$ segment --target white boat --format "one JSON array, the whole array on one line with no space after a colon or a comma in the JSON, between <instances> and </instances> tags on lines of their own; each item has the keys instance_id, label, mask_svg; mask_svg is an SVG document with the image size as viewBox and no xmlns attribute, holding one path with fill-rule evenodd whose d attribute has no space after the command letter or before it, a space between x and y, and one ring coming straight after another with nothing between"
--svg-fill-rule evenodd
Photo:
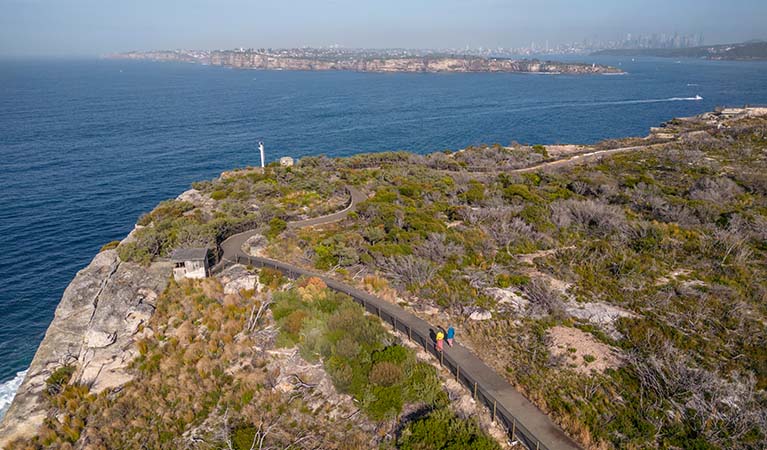
<instances>
[{"instance_id":1,"label":"white boat","mask_svg":"<svg viewBox=\"0 0 767 450\"><path fill-rule=\"evenodd\" d=\"M701 95L696 95L694 98L694 100L703 100L703 97L699 96Z\"/></svg>"}]
</instances>

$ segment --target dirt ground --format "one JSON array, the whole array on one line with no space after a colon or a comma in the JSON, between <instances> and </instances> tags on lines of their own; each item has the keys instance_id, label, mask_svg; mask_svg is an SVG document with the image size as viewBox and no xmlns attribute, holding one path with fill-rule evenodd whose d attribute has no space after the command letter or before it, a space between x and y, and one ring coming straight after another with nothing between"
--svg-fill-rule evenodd
<instances>
[{"instance_id":1,"label":"dirt ground","mask_svg":"<svg viewBox=\"0 0 767 450\"><path fill-rule=\"evenodd\" d=\"M602 372L608 368L617 368L621 363L619 353L611 347L596 340L592 335L575 328L560 326L549 329L549 335L551 342L549 349L552 355L563 358L563 363L577 371L586 374L594 372Z\"/></svg>"},{"instance_id":2,"label":"dirt ground","mask_svg":"<svg viewBox=\"0 0 767 450\"><path fill-rule=\"evenodd\" d=\"M580 145L571 145L547 145L545 146L550 157L557 158L580 152L586 151L590 148Z\"/></svg>"}]
</instances>

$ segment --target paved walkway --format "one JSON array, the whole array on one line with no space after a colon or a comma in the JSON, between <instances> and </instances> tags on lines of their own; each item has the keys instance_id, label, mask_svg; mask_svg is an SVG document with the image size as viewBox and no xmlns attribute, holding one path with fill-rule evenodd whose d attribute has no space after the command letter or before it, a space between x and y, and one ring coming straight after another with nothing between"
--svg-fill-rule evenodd
<instances>
[{"instance_id":1,"label":"paved walkway","mask_svg":"<svg viewBox=\"0 0 767 450\"><path fill-rule=\"evenodd\" d=\"M565 166L577 163L584 163L607 155L642 150L647 150L664 146L671 141L654 144L644 145L602 150L597 150L589 152L576 154L566 158L550 161L527 167L505 171L500 171L507 173L525 173L547 168Z\"/></svg>"},{"instance_id":2,"label":"paved walkway","mask_svg":"<svg viewBox=\"0 0 767 450\"><path fill-rule=\"evenodd\" d=\"M350 196L350 200L348 206L341 211L328 215L289 223L287 228L295 229L313 226L322 225L339 221L343 219L352 211L356 209L357 204L365 200L366 196L353 186L347 186L346 188ZM222 262L227 259L231 261L238 255L243 256L247 256L242 250L243 245L251 237L258 234L257 230L251 230L234 235L222 242L220 246L222 251ZM214 267L212 271L216 271L219 267Z\"/></svg>"},{"instance_id":3,"label":"paved walkway","mask_svg":"<svg viewBox=\"0 0 767 450\"><path fill-rule=\"evenodd\" d=\"M444 359L450 371L467 386L476 386L475 393L511 431L516 430L515 436L531 448L558 450L570 450L579 448L550 418L531 403L510 384L482 361L469 349L457 343L452 347L445 346ZM320 278L331 288L350 295L362 303L370 311L376 313L385 320L390 321L393 326L409 335L434 354L432 338L435 327L397 305L323 275L278 261L246 255L242 248L247 239L254 235L256 231L248 231L230 237L221 244L222 260L214 271L221 269L225 264L240 263L276 268L294 279L300 276L312 276ZM349 185L350 203L343 211L326 216L290 223L289 228L297 228L320 225L335 222L345 218L366 196Z\"/></svg>"}]
</instances>

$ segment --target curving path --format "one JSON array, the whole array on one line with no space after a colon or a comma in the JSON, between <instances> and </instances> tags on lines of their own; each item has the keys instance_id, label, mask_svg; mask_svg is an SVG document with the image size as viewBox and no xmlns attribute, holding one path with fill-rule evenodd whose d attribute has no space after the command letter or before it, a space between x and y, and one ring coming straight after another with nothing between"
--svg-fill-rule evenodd
<instances>
[{"instance_id":1,"label":"curving path","mask_svg":"<svg viewBox=\"0 0 767 450\"><path fill-rule=\"evenodd\" d=\"M510 384L482 361L470 350L457 343L452 347L446 347L443 355L435 351L432 338L435 327L399 306L321 274L312 272L299 267L266 258L249 256L241 249L247 239L254 235L256 231L247 231L230 237L221 244L222 260L212 271L216 272L229 265L239 263L278 269L291 278L309 276L321 278L330 288L349 295L372 313L377 315L421 345L430 352L463 384L470 390L475 398L490 409L495 420L499 420L509 431L513 439L518 439L532 449L570 450L580 449L550 418L531 403ZM290 228L297 228L320 225L339 221L346 217L366 196L354 187L346 186L350 196L349 205L342 211L326 216L289 223Z\"/></svg>"},{"instance_id":2,"label":"curving path","mask_svg":"<svg viewBox=\"0 0 767 450\"><path fill-rule=\"evenodd\" d=\"M398 306L368 293L323 275L275 260L247 255L242 249L246 241L257 233L254 229L230 237L221 243L222 259L212 270L216 272L228 265L240 263L277 269L292 278L308 276L321 278L330 288L349 295L364 306L369 311L377 315L429 351L463 384L470 390L475 398L486 405L492 412L494 419L499 420L509 429L512 438L519 440L532 449L568 450L580 448L550 418L531 403L510 384L482 361L470 350L459 344L449 347L441 354L435 350L432 338L435 328L420 318ZM666 145L665 143L592 151L528 167L496 172L513 173L523 173L543 169L587 162L609 154L648 149ZM348 206L341 211L329 215L289 223L288 228L295 229L337 222L347 217L366 196L355 187L346 186L350 198Z\"/></svg>"},{"instance_id":3,"label":"curving path","mask_svg":"<svg viewBox=\"0 0 767 450\"><path fill-rule=\"evenodd\" d=\"M367 197L355 187L346 185L346 189L350 196L349 204L342 210L338 212L324 216L292 222L288 223L288 228L293 229L322 225L339 221L345 218L352 211L356 209L357 204L367 199ZM231 261L237 256L245 257L249 256L242 251L242 247L249 238L257 234L257 230L249 230L229 237L220 244L222 256L221 262L211 270L218 271L220 264L227 260Z\"/></svg>"}]
</instances>

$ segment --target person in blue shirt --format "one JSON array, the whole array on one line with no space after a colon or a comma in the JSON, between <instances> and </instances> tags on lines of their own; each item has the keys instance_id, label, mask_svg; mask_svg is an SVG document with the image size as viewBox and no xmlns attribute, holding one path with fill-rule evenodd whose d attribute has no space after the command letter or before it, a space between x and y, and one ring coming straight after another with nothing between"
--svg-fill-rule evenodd
<instances>
[{"instance_id":1,"label":"person in blue shirt","mask_svg":"<svg viewBox=\"0 0 767 450\"><path fill-rule=\"evenodd\" d=\"M446 335L446 340L449 346L452 346L455 334L455 330L452 326L448 328Z\"/></svg>"}]
</instances>

